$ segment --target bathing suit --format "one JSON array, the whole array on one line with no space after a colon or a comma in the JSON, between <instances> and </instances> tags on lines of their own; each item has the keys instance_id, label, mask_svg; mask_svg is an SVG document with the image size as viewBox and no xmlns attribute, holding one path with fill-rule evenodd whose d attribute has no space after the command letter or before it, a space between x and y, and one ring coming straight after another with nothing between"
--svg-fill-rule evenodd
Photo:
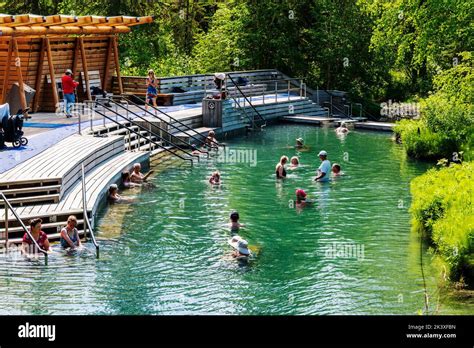
<instances>
[{"instance_id":1,"label":"bathing suit","mask_svg":"<svg viewBox=\"0 0 474 348\"><path fill-rule=\"evenodd\" d=\"M282 168L283 166L282 176L280 177L279 175L279 171L280 170L276 169L276 177L278 178L281 178L286 177L286 173L287 174L285 169L283 165Z\"/></svg>"},{"instance_id":2,"label":"bathing suit","mask_svg":"<svg viewBox=\"0 0 474 348\"><path fill-rule=\"evenodd\" d=\"M150 81L152 85L149 85L147 88L147 99L154 98L156 98L157 94L157 90L156 87L153 86L155 80L154 79Z\"/></svg>"},{"instance_id":3,"label":"bathing suit","mask_svg":"<svg viewBox=\"0 0 474 348\"><path fill-rule=\"evenodd\" d=\"M75 228L71 231L73 232L72 236L68 233L66 228L63 228L61 232L63 231L67 231L66 232L73 243L75 246L77 243L77 229ZM61 235L60 241L61 245L63 248L67 248L71 246L69 244Z\"/></svg>"},{"instance_id":4,"label":"bathing suit","mask_svg":"<svg viewBox=\"0 0 474 348\"><path fill-rule=\"evenodd\" d=\"M40 248L44 250L45 249L44 244L48 239L46 232L40 231L39 238L38 236L37 242ZM22 242L27 244L32 245L34 244L27 233L25 233L23 237L23 238Z\"/></svg>"}]
</instances>

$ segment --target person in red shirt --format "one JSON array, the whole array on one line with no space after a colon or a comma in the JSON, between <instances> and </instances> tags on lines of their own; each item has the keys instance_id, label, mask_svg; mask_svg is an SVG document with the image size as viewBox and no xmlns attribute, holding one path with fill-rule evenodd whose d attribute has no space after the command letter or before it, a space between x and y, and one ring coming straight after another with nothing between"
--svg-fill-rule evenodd
<instances>
[{"instance_id":1,"label":"person in red shirt","mask_svg":"<svg viewBox=\"0 0 474 348\"><path fill-rule=\"evenodd\" d=\"M70 110L71 106L75 103L75 96L74 92L75 88L80 84L72 79L72 71L68 68L65 73L62 77L62 86L65 104L65 110L67 119L68 118L72 117L71 111Z\"/></svg>"},{"instance_id":2,"label":"person in red shirt","mask_svg":"<svg viewBox=\"0 0 474 348\"><path fill-rule=\"evenodd\" d=\"M41 230L42 224L42 219L38 218L30 220L30 232L32 236L36 241L41 249L46 251L50 251L50 245L47 234ZM22 249L25 254L33 254L37 251L34 243L25 231L22 242Z\"/></svg>"}]
</instances>

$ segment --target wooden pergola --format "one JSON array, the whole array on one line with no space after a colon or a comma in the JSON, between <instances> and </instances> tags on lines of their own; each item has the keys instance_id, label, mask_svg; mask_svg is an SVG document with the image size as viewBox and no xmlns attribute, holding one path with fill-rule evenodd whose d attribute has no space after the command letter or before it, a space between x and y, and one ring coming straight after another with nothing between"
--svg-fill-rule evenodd
<instances>
[{"instance_id":1,"label":"wooden pergola","mask_svg":"<svg viewBox=\"0 0 474 348\"><path fill-rule=\"evenodd\" d=\"M76 80L80 71L83 78L80 82L82 86L81 91L83 99L91 99L89 76L89 71L99 71L103 90L112 90L112 75L115 70L120 92L123 93L119 64L119 56L117 40L118 34L130 32L132 26L153 22L153 17L149 16L143 17L119 16L112 17L92 16L73 16L61 15L43 16L28 14L15 16L0 14L0 102L6 103L8 92L14 83L18 83L22 108L28 107L24 91L24 83L30 86L36 90L34 98L29 105L33 111L53 111L59 103L58 91L56 82L66 69L71 69Z\"/></svg>"}]
</instances>

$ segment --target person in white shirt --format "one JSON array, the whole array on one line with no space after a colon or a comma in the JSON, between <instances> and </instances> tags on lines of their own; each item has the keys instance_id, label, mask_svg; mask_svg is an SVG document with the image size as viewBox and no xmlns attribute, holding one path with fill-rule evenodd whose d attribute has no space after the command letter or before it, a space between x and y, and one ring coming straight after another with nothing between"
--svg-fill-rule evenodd
<instances>
[{"instance_id":1,"label":"person in white shirt","mask_svg":"<svg viewBox=\"0 0 474 348\"><path fill-rule=\"evenodd\" d=\"M326 182L330 180L331 165L330 161L327 158L327 152L323 150L321 151L320 151L318 155L320 159L322 162L317 171L317 175L315 179L315 181L324 182Z\"/></svg>"}]
</instances>

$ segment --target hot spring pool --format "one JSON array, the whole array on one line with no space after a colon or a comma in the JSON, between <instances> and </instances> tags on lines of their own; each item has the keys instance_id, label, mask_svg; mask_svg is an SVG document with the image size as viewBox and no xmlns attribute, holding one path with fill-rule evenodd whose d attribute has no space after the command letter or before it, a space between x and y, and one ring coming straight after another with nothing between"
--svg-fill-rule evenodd
<instances>
[{"instance_id":1,"label":"hot spring pool","mask_svg":"<svg viewBox=\"0 0 474 348\"><path fill-rule=\"evenodd\" d=\"M157 188L125 193L137 196L135 204L113 206L102 214L97 232L101 239L101 258L96 260L91 250L76 256L52 255L48 266L19 259L15 263L0 261L0 314L415 314L424 307L423 286L419 264L419 241L410 231L408 208L410 204L409 183L412 178L424 172L430 165L408 160L401 147L393 143L387 133L353 131L344 139L337 138L333 130L308 126L271 126L265 131L227 141L228 150L240 151L241 162L233 163L232 153L202 161L193 168L160 165L154 178ZM230 256L228 214L237 209L246 228L239 232L258 253L248 264L239 263ZM328 151L330 161L341 163L345 176L328 184L311 182L319 162L317 152L322 149ZM289 156L298 155L303 166L278 183L274 176L275 165L282 154ZM440 314L472 314L473 307L442 296L438 305ZM304 188L318 203L313 207L299 211L290 204L296 188ZM436 306L438 273L429 264L430 256L425 253L425 272L432 305ZM221 171L223 183L222 187L210 187L206 179L215 168ZM297 137L304 137L310 151L298 152L292 147Z\"/></svg>"}]
</instances>

